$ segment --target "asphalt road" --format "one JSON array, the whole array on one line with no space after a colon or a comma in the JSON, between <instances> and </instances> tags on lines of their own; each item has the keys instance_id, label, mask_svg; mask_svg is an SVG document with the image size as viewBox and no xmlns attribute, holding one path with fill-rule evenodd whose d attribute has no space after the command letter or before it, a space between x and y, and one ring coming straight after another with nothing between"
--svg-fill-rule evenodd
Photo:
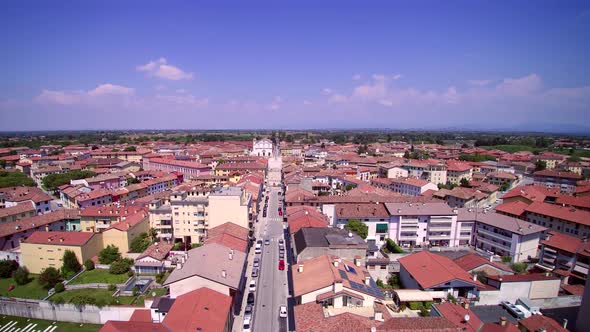
<instances>
[{"instance_id":1,"label":"asphalt road","mask_svg":"<svg viewBox=\"0 0 590 332\"><path fill-rule=\"evenodd\" d=\"M261 261L261 268L257 283L256 299L254 313L253 331L288 331L286 318L279 318L279 309L281 305L287 305L288 288L287 281L287 268L282 271L278 269L279 255L279 249L278 240L283 238L284 230L283 232L284 224L282 221L282 217L278 215L279 198L278 194L279 188L271 188L269 201L267 218L263 218L259 223L257 230L257 239L265 240L270 239L270 245L263 245L263 249Z\"/></svg>"}]
</instances>

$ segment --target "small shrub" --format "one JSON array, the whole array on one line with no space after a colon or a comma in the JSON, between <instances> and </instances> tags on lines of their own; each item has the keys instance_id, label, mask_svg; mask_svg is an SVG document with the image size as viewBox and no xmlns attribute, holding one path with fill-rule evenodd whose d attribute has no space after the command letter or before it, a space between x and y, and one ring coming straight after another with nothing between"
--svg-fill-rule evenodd
<instances>
[{"instance_id":1,"label":"small shrub","mask_svg":"<svg viewBox=\"0 0 590 332\"><path fill-rule=\"evenodd\" d=\"M115 284L109 284L108 289L108 290L113 292L116 291L117 288Z\"/></svg>"},{"instance_id":2,"label":"small shrub","mask_svg":"<svg viewBox=\"0 0 590 332\"><path fill-rule=\"evenodd\" d=\"M70 303L79 306L91 304L96 304L96 299L93 297L86 295L79 295L72 297L69 302Z\"/></svg>"},{"instance_id":3,"label":"small shrub","mask_svg":"<svg viewBox=\"0 0 590 332\"><path fill-rule=\"evenodd\" d=\"M428 310L430 310L431 306L434 303L431 301L425 301L424 303L424 307Z\"/></svg>"},{"instance_id":4,"label":"small shrub","mask_svg":"<svg viewBox=\"0 0 590 332\"><path fill-rule=\"evenodd\" d=\"M29 272L27 268L25 267L18 267L13 273L12 275L15 281L18 285L23 285L27 284L30 280L29 276Z\"/></svg>"},{"instance_id":5,"label":"small shrub","mask_svg":"<svg viewBox=\"0 0 590 332\"><path fill-rule=\"evenodd\" d=\"M116 274L118 275L123 274L128 272L130 268L133 264L133 260L127 258L123 259L122 259L112 262L110 266L109 271L111 274Z\"/></svg>"},{"instance_id":6,"label":"small shrub","mask_svg":"<svg viewBox=\"0 0 590 332\"><path fill-rule=\"evenodd\" d=\"M139 293L139 288L136 286L134 286L132 290L132 292L133 296L137 296Z\"/></svg>"},{"instance_id":7,"label":"small shrub","mask_svg":"<svg viewBox=\"0 0 590 332\"><path fill-rule=\"evenodd\" d=\"M418 310L422 307L423 307L421 302L411 301L413 302L409 302L408 305L411 310Z\"/></svg>"},{"instance_id":8,"label":"small shrub","mask_svg":"<svg viewBox=\"0 0 590 332\"><path fill-rule=\"evenodd\" d=\"M420 310L420 316L425 317L431 316L430 315L430 311L423 306L421 306L419 310Z\"/></svg>"},{"instance_id":9,"label":"small shrub","mask_svg":"<svg viewBox=\"0 0 590 332\"><path fill-rule=\"evenodd\" d=\"M90 271L95 269L95 265L93 261L89 259L84 262L84 267L85 265L86 270Z\"/></svg>"},{"instance_id":10,"label":"small shrub","mask_svg":"<svg viewBox=\"0 0 590 332\"><path fill-rule=\"evenodd\" d=\"M510 256L502 256L502 262L505 263L511 263L512 261L512 257Z\"/></svg>"},{"instance_id":11,"label":"small shrub","mask_svg":"<svg viewBox=\"0 0 590 332\"><path fill-rule=\"evenodd\" d=\"M128 277L130 277L134 276L134 271L130 270L127 272Z\"/></svg>"},{"instance_id":12,"label":"small shrub","mask_svg":"<svg viewBox=\"0 0 590 332\"><path fill-rule=\"evenodd\" d=\"M451 302L452 303L456 304L457 303L457 299L451 294L449 293L447 296L447 300Z\"/></svg>"},{"instance_id":13,"label":"small shrub","mask_svg":"<svg viewBox=\"0 0 590 332\"><path fill-rule=\"evenodd\" d=\"M377 279L376 281L376 285L380 288L384 288L384 285L382 280L381 279Z\"/></svg>"},{"instance_id":14,"label":"small shrub","mask_svg":"<svg viewBox=\"0 0 590 332\"><path fill-rule=\"evenodd\" d=\"M106 299L102 298L97 299L95 305L101 308L107 305L108 304Z\"/></svg>"},{"instance_id":15,"label":"small shrub","mask_svg":"<svg viewBox=\"0 0 590 332\"><path fill-rule=\"evenodd\" d=\"M101 251L100 250L99 257L99 262L102 264L111 264L111 263L121 259L121 255L119 251L118 247L117 247L113 245L108 245L108 246Z\"/></svg>"},{"instance_id":16,"label":"small shrub","mask_svg":"<svg viewBox=\"0 0 590 332\"><path fill-rule=\"evenodd\" d=\"M520 262L522 263L514 263L510 265L513 271L519 274L521 274L525 273L528 266L526 263Z\"/></svg>"},{"instance_id":17,"label":"small shrub","mask_svg":"<svg viewBox=\"0 0 590 332\"><path fill-rule=\"evenodd\" d=\"M65 288L64 284L60 282L55 285L54 289L56 293L60 293L64 291L65 289Z\"/></svg>"},{"instance_id":18,"label":"small shrub","mask_svg":"<svg viewBox=\"0 0 590 332\"><path fill-rule=\"evenodd\" d=\"M163 280L165 276L165 272L161 272L157 274L155 278L156 282L156 283L161 284L162 284Z\"/></svg>"},{"instance_id":19,"label":"small shrub","mask_svg":"<svg viewBox=\"0 0 590 332\"><path fill-rule=\"evenodd\" d=\"M0 278L9 278L12 276L13 272L17 270L19 266L18 262L14 260L0 260Z\"/></svg>"},{"instance_id":20,"label":"small shrub","mask_svg":"<svg viewBox=\"0 0 590 332\"><path fill-rule=\"evenodd\" d=\"M399 307L400 311L405 311L407 307L405 303L401 303Z\"/></svg>"}]
</instances>

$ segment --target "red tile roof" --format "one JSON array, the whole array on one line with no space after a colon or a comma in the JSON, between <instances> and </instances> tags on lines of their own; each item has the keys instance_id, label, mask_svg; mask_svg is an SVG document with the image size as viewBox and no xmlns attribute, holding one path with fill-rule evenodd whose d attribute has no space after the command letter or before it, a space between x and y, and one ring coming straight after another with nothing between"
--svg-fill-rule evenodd
<instances>
[{"instance_id":1,"label":"red tile roof","mask_svg":"<svg viewBox=\"0 0 590 332\"><path fill-rule=\"evenodd\" d=\"M139 212L128 216L125 219L119 222L112 225L108 230L112 229L116 229L120 231L126 231L129 229L134 227L142 222L147 221L148 219L148 213L143 210Z\"/></svg>"},{"instance_id":2,"label":"red tile roof","mask_svg":"<svg viewBox=\"0 0 590 332\"><path fill-rule=\"evenodd\" d=\"M91 232L70 232L52 231L48 232L42 231L36 231L29 236L26 240L22 241L26 243L45 244L60 245L77 246L81 246L88 242L95 234Z\"/></svg>"},{"instance_id":3,"label":"red tile roof","mask_svg":"<svg viewBox=\"0 0 590 332\"><path fill-rule=\"evenodd\" d=\"M558 232L554 231L550 231L547 235L545 240L541 240L541 244L547 246L571 253L579 253L590 257L590 243L586 242L579 238Z\"/></svg>"},{"instance_id":4,"label":"red tile roof","mask_svg":"<svg viewBox=\"0 0 590 332\"><path fill-rule=\"evenodd\" d=\"M401 258L398 260L401 264L423 289L425 289L454 280L458 280L478 286L483 285L478 281L474 281L472 276L451 260L444 256L434 254L427 251L422 251Z\"/></svg>"},{"instance_id":5,"label":"red tile roof","mask_svg":"<svg viewBox=\"0 0 590 332\"><path fill-rule=\"evenodd\" d=\"M297 332L317 332L315 331L330 332L359 331L368 332L375 323L368 318L349 313L346 313L329 317L324 316L322 307L319 303L312 302L304 304L298 305L294 307L295 327Z\"/></svg>"},{"instance_id":6,"label":"red tile roof","mask_svg":"<svg viewBox=\"0 0 590 332\"><path fill-rule=\"evenodd\" d=\"M389 213L385 207L384 203L374 204L366 203L364 204L337 204L335 207L335 214L337 218L346 218L350 219L354 218L358 219L371 218L389 218Z\"/></svg>"},{"instance_id":7,"label":"red tile roof","mask_svg":"<svg viewBox=\"0 0 590 332\"><path fill-rule=\"evenodd\" d=\"M74 219L79 219L79 210L75 209L63 209L32 217L26 218L11 222L0 223L0 236L5 236L22 232L56 222L63 220Z\"/></svg>"},{"instance_id":8,"label":"red tile roof","mask_svg":"<svg viewBox=\"0 0 590 332\"><path fill-rule=\"evenodd\" d=\"M564 171L548 170L541 170L543 171L538 171L533 173L534 176L551 177L560 178L573 179L575 180L582 179L582 176L576 173Z\"/></svg>"},{"instance_id":9,"label":"red tile roof","mask_svg":"<svg viewBox=\"0 0 590 332\"><path fill-rule=\"evenodd\" d=\"M589 210L590 208L590 196L580 197L568 196L564 195L562 196L557 198L556 203L559 204L564 204L566 205L584 209Z\"/></svg>"},{"instance_id":10,"label":"red tile roof","mask_svg":"<svg viewBox=\"0 0 590 332\"><path fill-rule=\"evenodd\" d=\"M534 202L526 208L526 212L535 213L568 221L588 226L590 226L590 211L585 211L570 207L565 207L557 205L547 203L539 202Z\"/></svg>"},{"instance_id":11,"label":"red tile roof","mask_svg":"<svg viewBox=\"0 0 590 332\"><path fill-rule=\"evenodd\" d=\"M208 288L204 287L184 294L177 298L164 319L163 324L173 331L196 331L209 332L224 331L228 317L231 308L232 298Z\"/></svg>"},{"instance_id":12,"label":"red tile roof","mask_svg":"<svg viewBox=\"0 0 590 332\"><path fill-rule=\"evenodd\" d=\"M486 278L490 279L503 282L525 282L531 281L554 280L559 280L559 278L552 276L548 276L543 273L532 273L530 274L526 274L504 275L490 275Z\"/></svg>"},{"instance_id":13,"label":"red tile roof","mask_svg":"<svg viewBox=\"0 0 590 332\"><path fill-rule=\"evenodd\" d=\"M497 212L501 212L517 217L522 216L529 205L529 204L526 203L521 201L511 201L513 202L509 202L498 205L495 208Z\"/></svg>"},{"instance_id":14,"label":"red tile roof","mask_svg":"<svg viewBox=\"0 0 590 332\"><path fill-rule=\"evenodd\" d=\"M547 332L565 332L569 331L561 326L561 325L551 318L543 315L533 315L529 317L519 321L519 326L524 327L527 331L531 332L535 332L543 330Z\"/></svg>"},{"instance_id":15,"label":"red tile roof","mask_svg":"<svg viewBox=\"0 0 590 332\"><path fill-rule=\"evenodd\" d=\"M160 261L164 260L172 248L174 244L163 242L159 242L150 246L142 253L135 260L139 260L146 257L150 257Z\"/></svg>"},{"instance_id":16,"label":"red tile roof","mask_svg":"<svg viewBox=\"0 0 590 332\"><path fill-rule=\"evenodd\" d=\"M443 302L435 305L437 310L442 316L454 324L458 327L465 331L477 332L483 324L482 320L469 309L465 309L462 305L456 304L449 302ZM467 314L471 318L467 321L464 319Z\"/></svg>"},{"instance_id":17,"label":"red tile roof","mask_svg":"<svg viewBox=\"0 0 590 332\"><path fill-rule=\"evenodd\" d=\"M411 332L415 331L430 332L461 332L461 329L444 317L394 317L381 324L377 329L378 332Z\"/></svg>"},{"instance_id":18,"label":"red tile roof","mask_svg":"<svg viewBox=\"0 0 590 332\"><path fill-rule=\"evenodd\" d=\"M470 271L476 268L487 264L500 270L508 272L513 272L511 268L505 265L496 262L492 262L477 254L473 253L472 254L468 254L455 259L454 262L459 266L466 271Z\"/></svg>"},{"instance_id":19,"label":"red tile roof","mask_svg":"<svg viewBox=\"0 0 590 332\"><path fill-rule=\"evenodd\" d=\"M0 209L0 218L19 215L25 213L32 213L34 216L36 210L32 202L28 201L26 201L13 206Z\"/></svg>"},{"instance_id":20,"label":"red tile roof","mask_svg":"<svg viewBox=\"0 0 590 332\"><path fill-rule=\"evenodd\" d=\"M131 316L129 320L131 321L140 322L152 322L151 313L152 312L148 309L136 309Z\"/></svg>"}]
</instances>

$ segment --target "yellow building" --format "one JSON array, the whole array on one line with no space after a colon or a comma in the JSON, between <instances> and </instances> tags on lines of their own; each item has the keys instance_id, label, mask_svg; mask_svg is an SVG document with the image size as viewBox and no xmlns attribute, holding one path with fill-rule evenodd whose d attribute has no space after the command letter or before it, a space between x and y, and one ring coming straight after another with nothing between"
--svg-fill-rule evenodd
<instances>
[{"instance_id":1,"label":"yellow building","mask_svg":"<svg viewBox=\"0 0 590 332\"><path fill-rule=\"evenodd\" d=\"M150 225L149 220L148 213L144 211L128 216L124 220L113 225L109 228L103 231L102 234L103 246L113 245L119 248L120 253L128 253L130 244L134 238L138 236L142 233L148 233Z\"/></svg>"},{"instance_id":2,"label":"yellow building","mask_svg":"<svg viewBox=\"0 0 590 332\"><path fill-rule=\"evenodd\" d=\"M53 267L59 270L62 266L62 260L65 250L73 251L81 264L99 253L102 248L102 235L100 234L81 232L66 232L56 231L52 232L36 231L20 244L22 262L28 269L31 273L38 274L44 269L48 267Z\"/></svg>"}]
</instances>

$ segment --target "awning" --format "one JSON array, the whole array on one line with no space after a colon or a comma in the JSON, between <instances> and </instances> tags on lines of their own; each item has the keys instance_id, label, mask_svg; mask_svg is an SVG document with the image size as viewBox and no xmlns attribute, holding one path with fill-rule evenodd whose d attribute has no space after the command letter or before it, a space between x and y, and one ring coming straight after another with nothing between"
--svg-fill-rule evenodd
<instances>
[{"instance_id":1,"label":"awning","mask_svg":"<svg viewBox=\"0 0 590 332\"><path fill-rule=\"evenodd\" d=\"M376 227L376 231L379 232L387 232L388 228L388 224L377 224Z\"/></svg>"},{"instance_id":2,"label":"awning","mask_svg":"<svg viewBox=\"0 0 590 332\"><path fill-rule=\"evenodd\" d=\"M434 299L445 298L446 296L443 291L424 291L412 289L398 289L394 291L398 298L400 302L418 302L433 301Z\"/></svg>"}]
</instances>

